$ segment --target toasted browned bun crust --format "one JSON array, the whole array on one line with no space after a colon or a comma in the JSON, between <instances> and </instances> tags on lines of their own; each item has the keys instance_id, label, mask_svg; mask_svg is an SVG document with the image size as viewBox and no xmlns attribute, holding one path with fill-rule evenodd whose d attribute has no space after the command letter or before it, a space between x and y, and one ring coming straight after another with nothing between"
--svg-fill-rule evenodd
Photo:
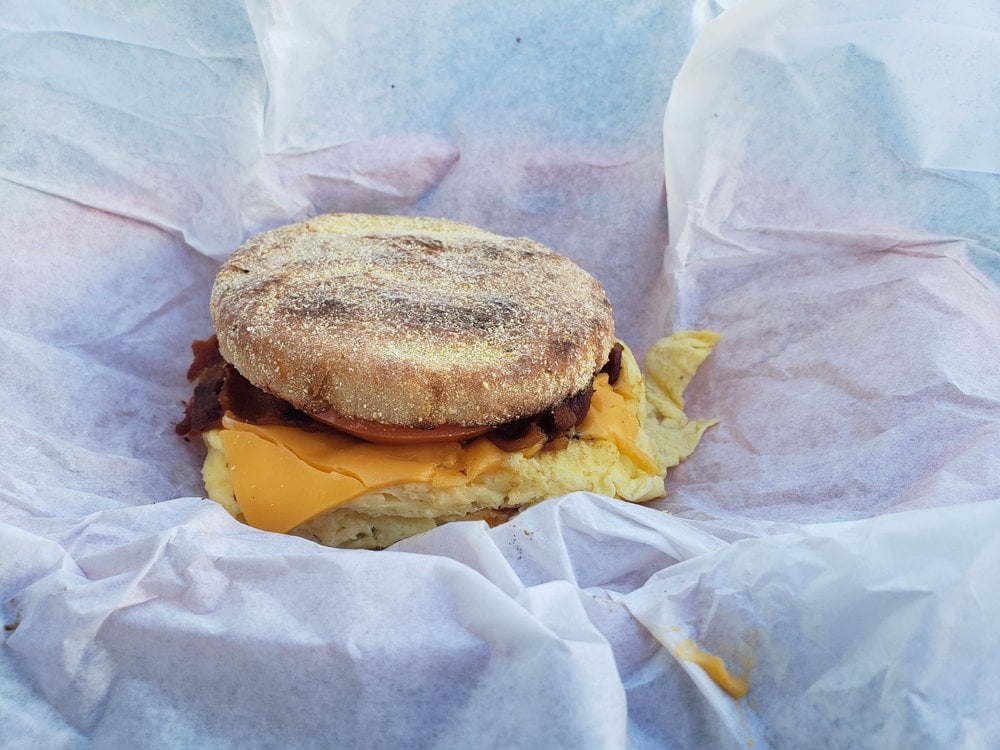
<instances>
[{"instance_id":1,"label":"toasted browned bun crust","mask_svg":"<svg viewBox=\"0 0 1000 750\"><path fill-rule=\"evenodd\" d=\"M587 387L595 371L602 367L614 342L612 309L600 284L570 260L531 240L499 236L462 224L434 219L345 214L324 216L266 232L247 241L220 268L211 294L211 310L222 355L255 385L314 415L333 410L345 416L401 426L494 425L536 413Z\"/></svg>"}]
</instances>

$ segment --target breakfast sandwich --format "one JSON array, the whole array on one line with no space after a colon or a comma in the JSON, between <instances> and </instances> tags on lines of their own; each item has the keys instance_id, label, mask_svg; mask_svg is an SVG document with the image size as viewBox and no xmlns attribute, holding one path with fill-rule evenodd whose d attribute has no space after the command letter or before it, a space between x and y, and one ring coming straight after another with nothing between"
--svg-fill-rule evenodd
<instances>
[{"instance_id":1,"label":"breakfast sandwich","mask_svg":"<svg viewBox=\"0 0 1000 750\"><path fill-rule=\"evenodd\" d=\"M645 358L645 378L628 347L615 338L612 308L600 284L574 262L532 240L496 235L466 224L429 218L332 213L262 233L243 244L219 269L210 300L215 335L193 344L194 360L188 373L196 388L177 432L188 438L200 435L207 449L203 472L207 495L241 520L260 529L303 536L334 547L382 548L448 521L479 519L495 526L540 500L582 489L636 503L663 496L665 472L691 454L711 420L688 420L683 411L683 388L719 338L713 332L681 332L655 343Z\"/></svg>"}]
</instances>

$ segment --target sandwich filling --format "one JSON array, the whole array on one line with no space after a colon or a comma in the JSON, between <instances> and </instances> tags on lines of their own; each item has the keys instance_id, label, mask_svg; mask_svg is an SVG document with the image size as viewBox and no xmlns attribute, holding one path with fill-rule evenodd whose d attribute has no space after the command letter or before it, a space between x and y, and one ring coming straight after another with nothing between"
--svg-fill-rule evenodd
<instances>
[{"instance_id":1,"label":"sandwich filling","mask_svg":"<svg viewBox=\"0 0 1000 750\"><path fill-rule=\"evenodd\" d=\"M178 435L194 436L220 426L223 414L230 413L245 422L262 425L281 425L311 430L328 431L332 429L372 442L386 444L410 444L467 440L484 435L504 451L520 450L544 443L547 449L563 448L571 432L588 414L594 389L593 384L543 411L499 425L440 425L415 427L381 424L373 421L345 417L330 410L316 415L303 412L287 402L253 385L222 357L216 336L197 341L191 345L194 356L187 378L196 384L193 398L188 404L184 419L177 426ZM616 341L601 372L607 375L608 384L614 385L620 376L623 345Z\"/></svg>"},{"instance_id":2,"label":"sandwich filling","mask_svg":"<svg viewBox=\"0 0 1000 750\"><path fill-rule=\"evenodd\" d=\"M699 364L708 356L718 337L710 332L683 332L657 342L647 356L645 382L630 351L618 344L604 369L595 375L590 389L549 410L470 439L379 444L325 426L266 393L255 401L236 391L249 385L234 377L225 385L205 373L232 368L212 352L211 342L196 344L193 371L203 398L193 400L178 432L202 435L209 451L202 471L209 496L241 520L264 530L302 535L332 546L381 547L444 522L476 517L497 524L538 500L581 489L633 501L646 501L663 495L665 470L690 455L711 420L689 421L683 413L683 389ZM587 408L578 416L583 401Z\"/></svg>"}]
</instances>

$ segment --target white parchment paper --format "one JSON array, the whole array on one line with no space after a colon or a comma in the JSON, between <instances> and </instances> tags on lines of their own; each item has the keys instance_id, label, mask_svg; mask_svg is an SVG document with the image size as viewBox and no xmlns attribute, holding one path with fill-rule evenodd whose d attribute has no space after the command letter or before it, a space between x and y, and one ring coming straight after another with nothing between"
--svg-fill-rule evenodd
<instances>
[{"instance_id":1,"label":"white parchment paper","mask_svg":"<svg viewBox=\"0 0 1000 750\"><path fill-rule=\"evenodd\" d=\"M0 747L357 747L985 747L1000 743L996 704L1000 488L1000 53L1000 14L992 2L806 2L802 0L505 6L482 3L299 3L39 3L0 12L0 620ZM243 527L201 496L198 452L172 434L185 397L189 340L208 333L207 296L218 260L258 230L333 209L436 214L538 239L575 258L606 283L622 336L638 351L672 328L711 326L725 337L689 390L688 413L720 418L692 458L669 475L667 498L642 508L579 493L541 504L500 528L454 523L380 553L340 551ZM735 701L683 654L689 640L750 681L748 696Z\"/></svg>"}]
</instances>

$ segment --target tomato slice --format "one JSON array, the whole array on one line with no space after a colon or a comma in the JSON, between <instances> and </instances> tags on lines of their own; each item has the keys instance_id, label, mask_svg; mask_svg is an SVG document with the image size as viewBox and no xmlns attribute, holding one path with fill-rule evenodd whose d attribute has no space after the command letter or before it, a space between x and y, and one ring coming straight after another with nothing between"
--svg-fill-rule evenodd
<instances>
[{"instance_id":1,"label":"tomato slice","mask_svg":"<svg viewBox=\"0 0 1000 750\"><path fill-rule=\"evenodd\" d=\"M425 428L384 424L373 421L348 417L331 410L318 414L310 414L314 419L349 434L370 442L395 445L434 442L443 442L467 440L480 436L491 430L493 426L479 426L443 425Z\"/></svg>"}]
</instances>

